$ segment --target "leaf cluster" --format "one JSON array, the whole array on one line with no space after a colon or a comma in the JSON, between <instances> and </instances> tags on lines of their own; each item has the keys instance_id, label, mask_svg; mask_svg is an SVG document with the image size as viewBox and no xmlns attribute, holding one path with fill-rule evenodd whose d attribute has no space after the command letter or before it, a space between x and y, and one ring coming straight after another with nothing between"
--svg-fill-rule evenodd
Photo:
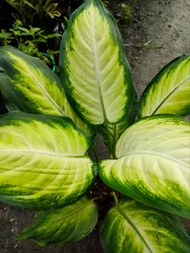
<instances>
[{"instance_id":1,"label":"leaf cluster","mask_svg":"<svg viewBox=\"0 0 190 253\"><path fill-rule=\"evenodd\" d=\"M121 35L112 16L105 8L101 0L86 0L70 17L67 28L62 37L59 63L60 75L53 73L44 62L10 46L0 47L0 90L9 113L0 116L0 201L22 207L35 209L40 211L33 223L18 236L19 239L33 238L40 246L55 243L61 245L82 239L91 232L97 223L98 211L96 200L91 198L90 191L98 177L109 187L123 196L118 200L114 192L115 205L108 212L100 226L100 239L105 253L129 253L189 252L190 238L182 226L178 217L190 218L190 202L189 181L190 169L189 144L190 122L183 117L190 113L190 54L182 55L167 64L151 81L138 102L129 64L127 60ZM109 151L110 158L94 161L88 153L93 148L93 140L96 135L101 135Z\"/></svg>"}]
</instances>

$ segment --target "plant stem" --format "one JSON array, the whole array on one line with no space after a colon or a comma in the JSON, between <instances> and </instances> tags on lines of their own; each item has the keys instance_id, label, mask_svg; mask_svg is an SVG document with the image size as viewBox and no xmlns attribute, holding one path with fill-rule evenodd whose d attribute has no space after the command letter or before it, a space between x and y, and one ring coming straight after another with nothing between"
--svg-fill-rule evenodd
<instances>
[{"instance_id":1,"label":"plant stem","mask_svg":"<svg viewBox=\"0 0 190 253\"><path fill-rule=\"evenodd\" d=\"M109 123L106 119L104 125L105 126L107 138L108 144L110 151L110 157L111 159L115 159L115 147L114 142L115 138L115 134L114 135L113 141L111 138L109 127ZM115 130L114 128L114 134L115 132Z\"/></svg>"},{"instance_id":2,"label":"plant stem","mask_svg":"<svg viewBox=\"0 0 190 253\"><path fill-rule=\"evenodd\" d=\"M111 192L110 195L114 198L115 204L116 206L118 203L118 199L115 192Z\"/></svg>"},{"instance_id":3,"label":"plant stem","mask_svg":"<svg viewBox=\"0 0 190 253\"><path fill-rule=\"evenodd\" d=\"M97 163L99 160L98 154L96 148L95 149L94 145L92 145L92 150L96 160Z\"/></svg>"}]
</instances>

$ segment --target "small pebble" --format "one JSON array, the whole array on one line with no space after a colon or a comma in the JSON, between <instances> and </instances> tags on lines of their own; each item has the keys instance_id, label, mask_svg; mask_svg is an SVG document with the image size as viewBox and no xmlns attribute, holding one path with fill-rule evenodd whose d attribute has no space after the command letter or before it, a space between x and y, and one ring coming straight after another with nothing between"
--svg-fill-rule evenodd
<instances>
[{"instance_id":1,"label":"small pebble","mask_svg":"<svg viewBox=\"0 0 190 253\"><path fill-rule=\"evenodd\" d=\"M16 244L12 247L15 249L19 248L18 247L18 244Z\"/></svg>"},{"instance_id":2,"label":"small pebble","mask_svg":"<svg viewBox=\"0 0 190 253\"><path fill-rule=\"evenodd\" d=\"M15 220L12 218L10 218L9 221L11 223Z\"/></svg>"}]
</instances>

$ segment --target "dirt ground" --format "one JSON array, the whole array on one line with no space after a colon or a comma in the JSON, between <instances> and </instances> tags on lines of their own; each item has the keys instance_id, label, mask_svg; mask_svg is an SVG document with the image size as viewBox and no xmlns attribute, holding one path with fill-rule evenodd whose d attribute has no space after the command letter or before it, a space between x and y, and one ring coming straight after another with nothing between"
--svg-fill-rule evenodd
<instances>
[{"instance_id":1,"label":"dirt ground","mask_svg":"<svg viewBox=\"0 0 190 253\"><path fill-rule=\"evenodd\" d=\"M148 83L158 72L166 64L177 56L190 52L190 0L185 0L181 1L177 0L147 0L141 1L136 0L133 14L129 22L119 21L118 25L124 40L127 57L131 66L134 83L140 96ZM54 246L40 247L31 240L23 241L18 241L14 238L22 231L22 229L31 223L35 214L35 211L28 211L6 205L7 204L0 204L0 253L103 253L99 240L97 228L86 238L79 242L62 247ZM118 13L121 9L120 3L115 0L113 0L113 9L114 13ZM122 2L127 4L129 2L123 0ZM134 3L135 1L129 1Z\"/></svg>"}]
</instances>

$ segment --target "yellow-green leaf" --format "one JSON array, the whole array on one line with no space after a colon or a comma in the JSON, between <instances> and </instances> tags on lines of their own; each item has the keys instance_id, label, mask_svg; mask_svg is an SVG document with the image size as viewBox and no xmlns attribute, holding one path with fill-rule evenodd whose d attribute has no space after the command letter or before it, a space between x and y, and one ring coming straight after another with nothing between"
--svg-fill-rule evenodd
<instances>
[{"instance_id":1,"label":"yellow-green leaf","mask_svg":"<svg viewBox=\"0 0 190 253\"><path fill-rule=\"evenodd\" d=\"M30 56L10 46L5 46L0 48L0 66L1 70L0 75L0 89L2 93L4 100L5 104L9 111L17 110L29 113L45 114L56 115L60 115L70 117L79 128L90 134L93 134L93 128L83 122L76 114L71 107L65 95L65 90L64 92L63 86L58 76L53 72L50 69L44 62L35 57Z\"/></svg>"},{"instance_id":2,"label":"yellow-green leaf","mask_svg":"<svg viewBox=\"0 0 190 253\"><path fill-rule=\"evenodd\" d=\"M74 202L86 192L95 179L95 175L93 169L93 164L91 160L86 154L91 145L91 139L78 129L77 129L69 118L56 116L40 115L34 115L22 113L10 113L0 118L0 201L23 207L27 207L35 209L47 209L53 207L60 207Z\"/></svg>"},{"instance_id":3,"label":"yellow-green leaf","mask_svg":"<svg viewBox=\"0 0 190 253\"><path fill-rule=\"evenodd\" d=\"M44 211L40 212L37 216L34 221L30 226L23 230L21 234L16 238L21 239L32 239L36 241L40 246L44 246L50 244L55 244L62 245L76 241L78 241L87 236L92 230L95 226L97 222L98 214L98 209L96 203L86 197L84 197L73 204L69 205L62 208Z\"/></svg>"},{"instance_id":4,"label":"yellow-green leaf","mask_svg":"<svg viewBox=\"0 0 190 253\"><path fill-rule=\"evenodd\" d=\"M110 187L137 200L154 207L185 217L190 218L190 168L190 144L189 140L190 132L190 123L182 118L169 115L156 115L143 118L125 130L117 141L116 148L116 157L119 159L111 160L104 160L99 163L99 169L98 173L102 180Z\"/></svg>"},{"instance_id":5,"label":"yellow-green leaf","mask_svg":"<svg viewBox=\"0 0 190 253\"><path fill-rule=\"evenodd\" d=\"M60 54L60 72L62 81L65 85L66 91L72 105L85 121L91 124L99 125L107 121L111 123L116 123L124 119L133 101L134 88L133 86L129 64L125 56L125 52L122 39L116 24L112 16L108 13L100 0L86 0L72 15L62 39Z\"/></svg>"},{"instance_id":6,"label":"yellow-green leaf","mask_svg":"<svg viewBox=\"0 0 190 253\"><path fill-rule=\"evenodd\" d=\"M175 114L183 116L190 114L190 54L184 55L176 58L163 68L149 84L145 90L140 101L139 110L139 117L149 116L155 114L164 114L166 113L171 114Z\"/></svg>"},{"instance_id":7,"label":"yellow-green leaf","mask_svg":"<svg viewBox=\"0 0 190 253\"><path fill-rule=\"evenodd\" d=\"M110 209L102 223L100 229L100 239L105 253L115 252L120 253L182 253L186 253L190 252L190 238L177 217L171 215L148 206L134 200L128 199L124 196L117 205Z\"/></svg>"}]
</instances>

